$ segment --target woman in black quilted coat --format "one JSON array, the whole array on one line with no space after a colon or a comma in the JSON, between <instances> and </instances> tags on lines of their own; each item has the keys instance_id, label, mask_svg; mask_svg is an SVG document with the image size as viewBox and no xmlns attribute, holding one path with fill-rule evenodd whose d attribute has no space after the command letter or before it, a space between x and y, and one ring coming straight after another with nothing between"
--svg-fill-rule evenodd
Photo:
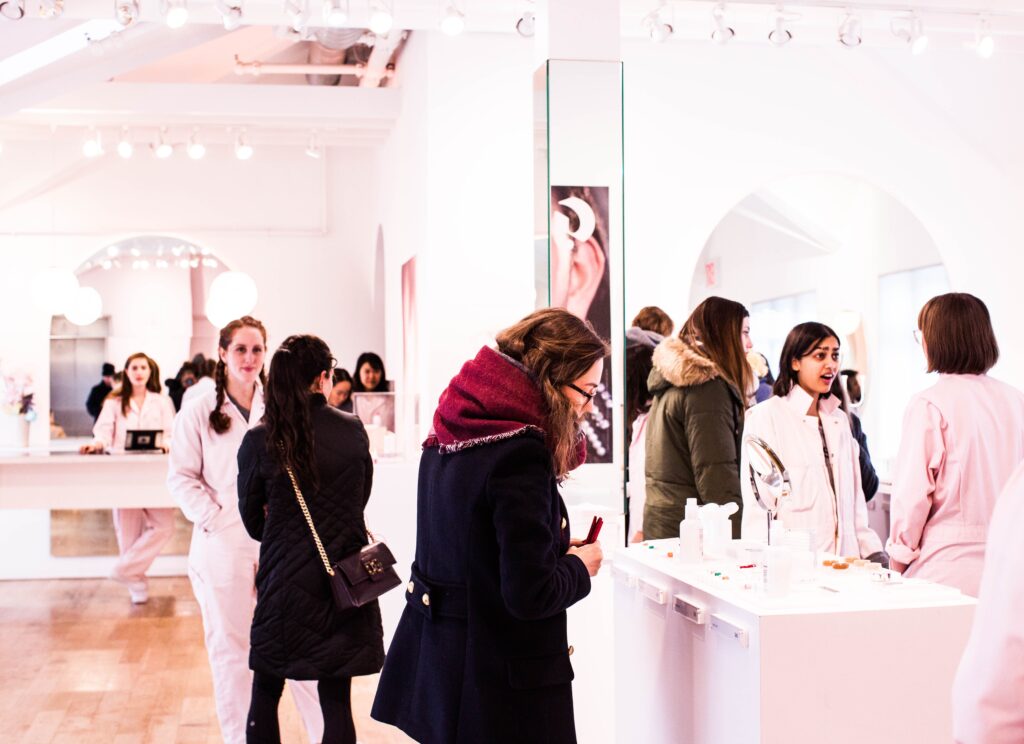
<instances>
[{"instance_id":1,"label":"woman in black quilted coat","mask_svg":"<svg viewBox=\"0 0 1024 744\"><path fill-rule=\"evenodd\" d=\"M343 613L336 609L324 566L286 470L293 471L331 564L368 544L363 514L370 493L373 469L366 432L357 418L326 405L334 362L326 343L313 336L292 336L285 340L272 359L263 422L246 434L239 452L238 495L242 519L250 535L261 543L259 566L256 577L257 601L251 633L250 665L255 674L247 730L247 742L280 742L277 710L285 679L316 680L325 722L323 744L354 744L356 740L350 705L351 677L377 673L383 665L382 625L377 601Z\"/></svg>"}]
</instances>

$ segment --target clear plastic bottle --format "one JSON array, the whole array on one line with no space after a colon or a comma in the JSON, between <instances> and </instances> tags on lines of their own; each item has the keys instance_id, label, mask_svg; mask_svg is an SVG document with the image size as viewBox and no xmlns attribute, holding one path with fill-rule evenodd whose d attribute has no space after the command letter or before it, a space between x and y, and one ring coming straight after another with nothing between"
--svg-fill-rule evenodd
<instances>
[{"instance_id":1,"label":"clear plastic bottle","mask_svg":"<svg viewBox=\"0 0 1024 744\"><path fill-rule=\"evenodd\" d=\"M687 500L684 519L680 523L679 531L680 537L680 546L678 556L680 561L686 563L700 563L703 559L703 529L698 513L697 499L692 498Z\"/></svg>"}]
</instances>

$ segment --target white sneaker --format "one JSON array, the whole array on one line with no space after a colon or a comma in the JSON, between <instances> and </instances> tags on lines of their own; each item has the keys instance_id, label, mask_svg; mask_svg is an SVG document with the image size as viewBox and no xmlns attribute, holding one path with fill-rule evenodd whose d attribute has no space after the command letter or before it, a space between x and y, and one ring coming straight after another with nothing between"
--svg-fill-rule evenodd
<instances>
[{"instance_id":1,"label":"white sneaker","mask_svg":"<svg viewBox=\"0 0 1024 744\"><path fill-rule=\"evenodd\" d=\"M132 604L138 605L147 603L149 598L148 591L148 587L146 581L141 581L139 582L132 582L128 584L128 588Z\"/></svg>"}]
</instances>

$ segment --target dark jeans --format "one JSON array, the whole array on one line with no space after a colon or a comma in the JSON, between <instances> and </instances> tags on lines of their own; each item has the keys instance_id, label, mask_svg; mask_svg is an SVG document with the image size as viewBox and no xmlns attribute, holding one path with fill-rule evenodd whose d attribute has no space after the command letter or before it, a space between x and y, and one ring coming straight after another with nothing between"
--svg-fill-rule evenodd
<instances>
[{"instance_id":1,"label":"dark jeans","mask_svg":"<svg viewBox=\"0 0 1024 744\"><path fill-rule=\"evenodd\" d=\"M247 721L247 744L281 744L278 714L278 707L285 680L257 672L254 674L251 703ZM324 732L322 744L356 744L356 737L351 708L351 678L318 679L318 692L324 720Z\"/></svg>"}]
</instances>

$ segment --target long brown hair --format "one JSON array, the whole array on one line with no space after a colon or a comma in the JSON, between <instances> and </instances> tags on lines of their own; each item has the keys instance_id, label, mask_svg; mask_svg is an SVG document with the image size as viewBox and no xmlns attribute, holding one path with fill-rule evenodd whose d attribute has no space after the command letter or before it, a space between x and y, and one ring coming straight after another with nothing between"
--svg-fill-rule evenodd
<instances>
[{"instance_id":1,"label":"long brown hair","mask_svg":"<svg viewBox=\"0 0 1024 744\"><path fill-rule=\"evenodd\" d=\"M718 367L723 378L737 388L742 400L746 401L753 387L753 372L746 358L742 338L743 320L750 316L747 310L741 303L711 295L697 306L683 325L678 337L699 353L710 359Z\"/></svg>"},{"instance_id":2,"label":"long brown hair","mask_svg":"<svg viewBox=\"0 0 1024 744\"><path fill-rule=\"evenodd\" d=\"M266 427L267 445L271 456L284 468L291 468L300 481L314 490L319 486L314 453L314 434L311 415L312 386L323 372L331 373L335 363L327 344L318 337L310 335L294 335L287 338L273 355L265 396L266 406L263 421Z\"/></svg>"},{"instance_id":3,"label":"long brown hair","mask_svg":"<svg viewBox=\"0 0 1024 744\"><path fill-rule=\"evenodd\" d=\"M221 410L226 396L227 380L226 365L218 356L214 376L216 388L216 404L209 417L210 427L218 434L223 434L229 430L231 425L231 418ZM267 337L266 329L261 322L250 316L245 316L232 321L222 328L219 333L219 348L226 352L229 348L234 335L238 330L244 327L254 328L260 332L265 346ZM265 384L266 380L265 371L261 368L260 375L260 381Z\"/></svg>"},{"instance_id":4,"label":"long brown hair","mask_svg":"<svg viewBox=\"0 0 1024 744\"><path fill-rule=\"evenodd\" d=\"M561 480L576 464L576 444L579 434L579 420L571 402L561 391L562 386L572 382L587 372L594 363L608 356L610 347L600 338L589 323L561 308L547 308L532 313L514 325L500 332L496 338L498 350L522 364L534 377L538 383L547 406L546 438L556 476Z\"/></svg>"},{"instance_id":5,"label":"long brown hair","mask_svg":"<svg viewBox=\"0 0 1024 744\"><path fill-rule=\"evenodd\" d=\"M159 368L155 361L146 354L139 351L129 356L124 363L121 386L112 390L108 397L119 397L123 415L127 415L130 409L130 403L132 395L132 385L127 374L130 363L136 359L145 359L150 369L150 374L146 384L146 390L155 393L160 393L162 389L159 379L160 375Z\"/></svg>"}]
</instances>

